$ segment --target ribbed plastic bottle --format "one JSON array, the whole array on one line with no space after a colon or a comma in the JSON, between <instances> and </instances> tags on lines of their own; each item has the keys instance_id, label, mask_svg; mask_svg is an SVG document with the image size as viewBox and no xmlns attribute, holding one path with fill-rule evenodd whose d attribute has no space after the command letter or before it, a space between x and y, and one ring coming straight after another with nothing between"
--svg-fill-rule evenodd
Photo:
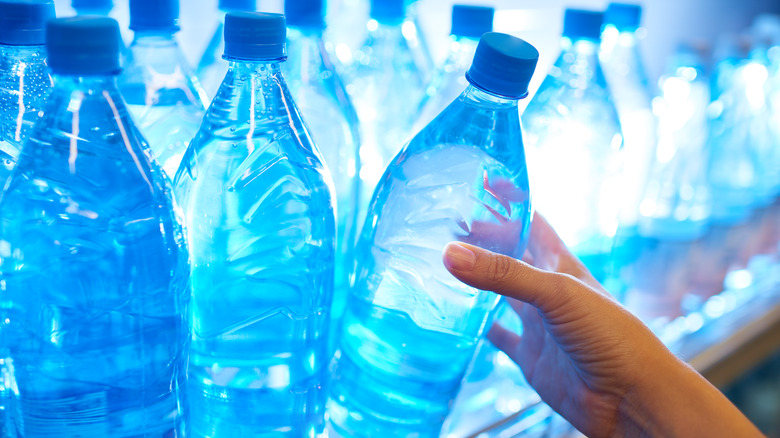
<instances>
[{"instance_id":1,"label":"ribbed plastic bottle","mask_svg":"<svg viewBox=\"0 0 780 438\"><path fill-rule=\"evenodd\" d=\"M223 59L224 45L224 23L225 13L232 11L255 11L257 8L257 0L219 0L218 4L219 10L219 22L215 32L201 57L196 70L196 74L205 91L210 102L213 99L227 72L228 68L228 61Z\"/></svg>"},{"instance_id":2,"label":"ribbed plastic bottle","mask_svg":"<svg viewBox=\"0 0 780 438\"><path fill-rule=\"evenodd\" d=\"M350 96L359 116L361 137L359 176L364 188L361 203L361 212L365 212L371 195L384 169L401 148L413 136L412 127L416 116L415 111L421 101L427 80L415 52L421 50L419 46L413 47L404 34L415 28L414 23L406 18L405 0L371 0L370 18L367 24L368 36L362 46L351 55L349 60L340 59L344 65L342 72Z\"/></svg>"},{"instance_id":3,"label":"ribbed plastic bottle","mask_svg":"<svg viewBox=\"0 0 780 438\"><path fill-rule=\"evenodd\" d=\"M692 241L703 236L709 223L711 200L707 181L708 135L709 131L707 113L710 102L710 82L704 71L704 65L700 53L695 48L682 45L672 59L667 72L659 81L659 96L654 99L655 112L658 118L658 143L651 165L651 170L639 211L639 232L642 236L670 241Z\"/></svg>"},{"instance_id":4,"label":"ribbed plastic bottle","mask_svg":"<svg viewBox=\"0 0 780 438\"><path fill-rule=\"evenodd\" d=\"M349 286L349 276L352 271L354 258L352 252L356 236L360 190L360 181L356 172L360 167L359 149L360 143L358 117L344 86L327 51L322 37L324 29L324 5L322 0L285 0L285 17L288 25L287 40L288 60L282 64L282 71L290 91L333 178L336 192L338 238L332 316L334 324L342 313Z\"/></svg>"},{"instance_id":5,"label":"ribbed plastic bottle","mask_svg":"<svg viewBox=\"0 0 780 438\"><path fill-rule=\"evenodd\" d=\"M161 437L184 436L186 416L185 379L189 334L188 325L187 252L178 213L162 170L154 160L129 115L115 84L119 68L119 29L115 20L99 17L78 17L50 21L47 28L48 63L55 81L42 116L30 134L0 205L0 280L4 288L0 301L0 329L9 345L16 388L14 421L20 436L125 437Z\"/></svg>"},{"instance_id":6,"label":"ribbed plastic bottle","mask_svg":"<svg viewBox=\"0 0 780 438\"><path fill-rule=\"evenodd\" d=\"M637 227L639 205L646 185L649 169L657 143L657 122L652 111L651 100L651 92L640 50L640 35L644 35L644 29L640 29L642 10L641 6L633 4L610 3L605 12L600 57L605 77L616 107L625 143L625 182L620 219L621 234L635 234Z\"/></svg>"},{"instance_id":7,"label":"ribbed plastic bottle","mask_svg":"<svg viewBox=\"0 0 780 438\"><path fill-rule=\"evenodd\" d=\"M0 0L0 189L1 191L14 168L22 145L33 125L41 117L41 110L51 86L51 81L46 63L45 32L46 21L55 17L53 0Z\"/></svg>"},{"instance_id":8,"label":"ribbed plastic bottle","mask_svg":"<svg viewBox=\"0 0 780 438\"><path fill-rule=\"evenodd\" d=\"M120 91L136 124L148 142L156 158L172 181L189 144L197 132L205 111L205 95L189 66L174 36L178 31L179 0L130 0L130 27L135 34L123 72L118 81Z\"/></svg>"},{"instance_id":9,"label":"ribbed plastic bottle","mask_svg":"<svg viewBox=\"0 0 780 438\"><path fill-rule=\"evenodd\" d=\"M517 100L524 98L539 55L535 48L524 41L506 34L488 33L483 35L468 73L470 85L441 115L414 137L392 161L375 192L356 251L357 265L354 284L342 324L331 386L329 413L332 425L341 436L370 437L437 437L478 343L488 325L499 297L491 292L480 291L464 285L449 274L441 261L441 252L448 242L459 240L519 258L525 250L532 213Z\"/></svg>"},{"instance_id":10,"label":"ribbed plastic bottle","mask_svg":"<svg viewBox=\"0 0 780 438\"><path fill-rule=\"evenodd\" d=\"M764 180L766 166L775 166L777 163L767 163L763 152L774 144L768 121L770 115L765 89L769 76L765 65L746 58L742 41L736 36L723 35L718 42L715 56L718 61L713 75L712 102L709 109L710 123L710 150L708 166L708 176L712 197L712 220L720 224L733 224L746 220L754 209L766 205L771 199L771 185Z\"/></svg>"},{"instance_id":11,"label":"ribbed plastic bottle","mask_svg":"<svg viewBox=\"0 0 780 438\"><path fill-rule=\"evenodd\" d=\"M225 24L225 57L229 62L229 69L176 178L177 196L183 198L192 265L193 327L189 372L189 393L193 415L192 432L195 437L284 436L311 436L323 431L328 354L328 326L334 276L336 226L333 205L335 199L330 176L287 87L279 65L285 60L285 21L283 15L246 12L227 13Z\"/></svg>"},{"instance_id":12,"label":"ribbed plastic bottle","mask_svg":"<svg viewBox=\"0 0 780 438\"><path fill-rule=\"evenodd\" d=\"M598 59L598 53L603 13L568 8L565 12L561 54L522 115L527 141L531 181L538 210L548 218L563 240L600 280L608 276L607 264L617 230L625 185L622 181L623 169L623 139L617 114Z\"/></svg>"},{"instance_id":13,"label":"ribbed plastic bottle","mask_svg":"<svg viewBox=\"0 0 780 438\"><path fill-rule=\"evenodd\" d=\"M447 55L443 65L434 72L432 79L427 86L419 108L419 112L414 131L418 131L428 124L463 92L468 85L465 74L471 64L480 37L484 34L493 30L494 8L489 7L464 5L457 4L452 6L451 30Z\"/></svg>"}]
</instances>

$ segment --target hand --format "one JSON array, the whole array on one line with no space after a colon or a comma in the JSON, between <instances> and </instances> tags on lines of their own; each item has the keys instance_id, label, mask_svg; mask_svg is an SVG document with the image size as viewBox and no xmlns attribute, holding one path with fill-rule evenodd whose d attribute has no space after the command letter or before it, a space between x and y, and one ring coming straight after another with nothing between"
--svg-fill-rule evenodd
<instances>
[{"instance_id":1,"label":"hand","mask_svg":"<svg viewBox=\"0 0 780 438\"><path fill-rule=\"evenodd\" d=\"M523 335L519 336L496 324L488 335L491 341L519 365L529 383L547 403L582 432L591 437L626 436L760 436L759 432L727 399L696 372L674 356L645 325L613 299L592 276L582 263L572 255L547 222L537 214L532 225L529 249L523 262L464 243L451 243L444 250L444 264L456 278L478 289L494 291L510 298L510 303L523 321Z\"/></svg>"}]
</instances>

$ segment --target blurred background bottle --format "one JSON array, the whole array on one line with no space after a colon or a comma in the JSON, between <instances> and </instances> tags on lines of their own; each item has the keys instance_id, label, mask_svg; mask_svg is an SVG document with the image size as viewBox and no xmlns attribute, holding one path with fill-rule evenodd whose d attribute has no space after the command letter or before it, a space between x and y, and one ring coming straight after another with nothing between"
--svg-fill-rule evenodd
<instances>
[{"instance_id":1,"label":"blurred background bottle","mask_svg":"<svg viewBox=\"0 0 780 438\"><path fill-rule=\"evenodd\" d=\"M414 54L422 48L412 37L417 38L414 22L407 18L407 8L404 0L371 0L370 20L367 23L368 36L362 46L347 57L338 57L343 65L342 74L347 86L347 90L359 117L361 134L360 159L361 200L359 217L364 217L370 197L385 167L412 135L411 131L415 116L414 111L422 98L427 78L419 61L424 56Z\"/></svg>"},{"instance_id":2,"label":"blurred background bottle","mask_svg":"<svg viewBox=\"0 0 780 438\"><path fill-rule=\"evenodd\" d=\"M525 250L532 213L517 101L525 96L539 53L528 43L505 34L490 33L483 35L468 76L471 85L400 152L387 169L375 193L356 251L357 264L355 281L342 324L334 367L329 416L335 430L344 436L437 437L480 338L486 330L499 296L470 288L452 277L441 262L441 252L448 242L460 240L519 258Z\"/></svg>"},{"instance_id":3,"label":"blurred background bottle","mask_svg":"<svg viewBox=\"0 0 780 438\"><path fill-rule=\"evenodd\" d=\"M617 229L623 194L623 140L616 110L599 63L598 53L603 14L599 12L567 9L565 13L561 54L522 115L528 147L530 175L537 209L548 218L563 240L600 280L607 278L609 259Z\"/></svg>"},{"instance_id":4,"label":"blurred background bottle","mask_svg":"<svg viewBox=\"0 0 780 438\"><path fill-rule=\"evenodd\" d=\"M199 128L204 112L205 95L183 56L175 38L178 31L179 0L130 0L130 27L135 33L123 73L118 80L119 88L127 104L132 117L151 148L156 158L172 181L187 147Z\"/></svg>"},{"instance_id":5,"label":"blurred background bottle","mask_svg":"<svg viewBox=\"0 0 780 438\"><path fill-rule=\"evenodd\" d=\"M30 134L0 205L0 234L4 247L0 267L0 281L4 286L0 307L3 337L9 344L17 391L14 418L20 436L183 436L186 419L186 399L180 388L184 385L189 334L188 326L187 251L167 180L161 168L146 152L144 141L132 121L114 82L119 70L119 28L112 18L75 18L50 21L47 30L48 61L55 83L43 110L44 114Z\"/></svg>"},{"instance_id":6,"label":"blurred background bottle","mask_svg":"<svg viewBox=\"0 0 780 438\"><path fill-rule=\"evenodd\" d=\"M494 9L490 7L462 5L457 4L452 6L452 20L448 51L443 65L435 71L420 104L419 114L415 124L414 132L418 131L424 127L463 92L468 85L465 74L471 64L480 37L484 34L493 30Z\"/></svg>"},{"instance_id":7,"label":"blurred background bottle","mask_svg":"<svg viewBox=\"0 0 780 438\"><path fill-rule=\"evenodd\" d=\"M335 325L343 310L349 287L349 277L353 268L353 250L357 228L359 195L360 186L357 171L360 167L359 149L360 141L357 115L344 86L326 49L322 37L324 29L324 5L322 0L285 0L285 17L288 25L287 40L288 60L282 64L282 71L294 100L301 113L317 147L331 172L336 190L337 236L337 255L335 269L335 284L331 316Z\"/></svg>"},{"instance_id":8,"label":"blurred background bottle","mask_svg":"<svg viewBox=\"0 0 780 438\"><path fill-rule=\"evenodd\" d=\"M197 437L230 437L267 435L314 436L324 428L325 386L327 376L329 311L333 286L336 230L331 179L287 87L279 65L285 60L285 21L283 15L231 11L225 20L225 56L229 63L229 69L176 178L176 191L184 207L191 253L191 278L193 302L193 328L189 372L189 393L193 415L191 432Z\"/></svg>"},{"instance_id":9,"label":"blurred background bottle","mask_svg":"<svg viewBox=\"0 0 780 438\"><path fill-rule=\"evenodd\" d=\"M232 11L255 11L257 8L257 0L219 0L218 4L219 10L219 23L214 34L208 43L201 57L196 70L196 74L205 92L209 103L215 96L216 92L223 80L228 69L228 61L224 60L222 56L224 51L224 25L225 13Z\"/></svg>"}]
</instances>

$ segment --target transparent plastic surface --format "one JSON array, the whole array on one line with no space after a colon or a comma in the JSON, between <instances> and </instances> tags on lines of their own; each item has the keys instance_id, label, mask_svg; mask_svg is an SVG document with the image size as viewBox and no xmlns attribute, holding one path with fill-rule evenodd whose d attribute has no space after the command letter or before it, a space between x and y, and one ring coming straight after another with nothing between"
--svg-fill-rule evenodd
<instances>
[{"instance_id":1,"label":"transparent plastic surface","mask_svg":"<svg viewBox=\"0 0 780 438\"><path fill-rule=\"evenodd\" d=\"M343 312L354 258L352 252L355 240L358 215L358 206L360 186L357 171L359 167L359 147L360 143L357 114L326 50L319 31L288 28L287 40L288 60L281 65L288 86L318 149L332 175L336 192L338 241L335 271L335 286L331 316L336 320Z\"/></svg>"},{"instance_id":2,"label":"transparent plastic surface","mask_svg":"<svg viewBox=\"0 0 780 438\"><path fill-rule=\"evenodd\" d=\"M228 68L228 61L222 58L224 51L224 32L225 12L219 11L219 23L202 56L196 69L196 75L205 91L208 101L213 99L227 72Z\"/></svg>"},{"instance_id":3,"label":"transparent plastic surface","mask_svg":"<svg viewBox=\"0 0 780 438\"><path fill-rule=\"evenodd\" d=\"M623 201L620 216L620 227L635 229L638 219L639 205L647 183L648 174L657 143L657 122L651 106L651 94L646 72L639 48L640 39L638 35L643 33L644 29L620 32L613 25L607 25L603 33L600 54L605 77L616 107L624 139L624 189L620 196Z\"/></svg>"},{"instance_id":4,"label":"transparent plastic surface","mask_svg":"<svg viewBox=\"0 0 780 438\"><path fill-rule=\"evenodd\" d=\"M768 204L773 198L773 184L768 177L777 167L777 162L767 161L776 144L770 125L771 114L769 110L765 88L769 77L767 66L750 59L740 61L733 57L728 57L717 64L713 84L713 101L708 111L711 118L710 149L708 176L713 200L712 209L712 219L719 223L728 224L746 220L752 209Z\"/></svg>"},{"instance_id":5,"label":"transparent plastic surface","mask_svg":"<svg viewBox=\"0 0 780 438\"><path fill-rule=\"evenodd\" d=\"M184 391L188 342L188 273L186 244L168 183L131 120L111 77L80 78L57 76L42 117L25 144L18 166L0 203L0 282L4 286L0 304L3 343L9 346L15 398L14 420L20 436L161 437L184 436L186 400Z\"/></svg>"},{"instance_id":6,"label":"transparent plastic surface","mask_svg":"<svg viewBox=\"0 0 780 438\"><path fill-rule=\"evenodd\" d=\"M709 80L704 74L701 61L695 53L688 51L675 55L668 73L659 80L660 95L653 100L654 111L658 118L659 140L650 175L640 208L639 230L643 236L667 240L693 240L703 236L709 221L711 201L707 182L708 134L707 108L710 102L710 89Z\"/></svg>"},{"instance_id":7,"label":"transparent plastic surface","mask_svg":"<svg viewBox=\"0 0 780 438\"><path fill-rule=\"evenodd\" d=\"M501 99L471 87L405 147L385 172L375 194L356 251L357 266L355 280L341 328L339 348L334 365L329 415L335 430L346 436L381 436L420 437L437 436L499 297L495 294L472 289L452 277L441 263L441 252L449 241L460 240L519 258L525 249L531 217L528 181L516 100Z\"/></svg>"},{"instance_id":8,"label":"transparent plastic surface","mask_svg":"<svg viewBox=\"0 0 780 438\"><path fill-rule=\"evenodd\" d=\"M413 131L417 132L426 126L464 91L469 84L465 76L466 72L470 68L479 40L471 38L450 36L449 51L444 63L434 74L426 89L419 107L419 112Z\"/></svg>"},{"instance_id":9,"label":"transparent plastic surface","mask_svg":"<svg viewBox=\"0 0 780 438\"><path fill-rule=\"evenodd\" d=\"M42 116L41 111L51 86L51 82L46 63L46 53L45 46L10 46L0 44L0 191L4 186L14 168L21 148L35 122Z\"/></svg>"},{"instance_id":10,"label":"transparent plastic surface","mask_svg":"<svg viewBox=\"0 0 780 438\"><path fill-rule=\"evenodd\" d=\"M331 179L295 106L280 71L279 63L233 63L206 115L200 131L191 144L176 180L177 196L183 199L192 264L193 327L188 386L193 417L191 431L193 436L226 437L275 435L306 436L323 431L326 394L328 325L334 275L335 225Z\"/></svg>"},{"instance_id":11,"label":"transparent plastic surface","mask_svg":"<svg viewBox=\"0 0 780 438\"><path fill-rule=\"evenodd\" d=\"M370 197L385 168L402 147L411 137L416 109L421 101L425 85L425 76L416 60L415 51L410 45L406 35L416 31L413 22L405 21L396 25L387 25L369 19L367 39L364 44L346 59L339 58L344 65L342 73L347 85L347 90L358 114L361 132L360 161L359 177L364 188L361 201L363 212L367 207Z\"/></svg>"},{"instance_id":12,"label":"transparent plastic surface","mask_svg":"<svg viewBox=\"0 0 780 438\"><path fill-rule=\"evenodd\" d=\"M205 110L204 106L205 96L197 80L192 73L173 35L169 34L157 34L137 33L130 47L124 70L119 79L119 86L131 114L138 128L148 142L157 160L172 181L174 177L189 143L198 131Z\"/></svg>"},{"instance_id":13,"label":"transparent plastic surface","mask_svg":"<svg viewBox=\"0 0 780 438\"><path fill-rule=\"evenodd\" d=\"M613 245L619 219L625 185L622 180L624 159L622 154L623 140L617 114L597 58L597 42L589 40L571 40L564 38L563 51L524 112L522 118L527 141L531 184L534 189L535 208L545 215L565 242L599 279L604 279L608 257Z\"/></svg>"}]
</instances>

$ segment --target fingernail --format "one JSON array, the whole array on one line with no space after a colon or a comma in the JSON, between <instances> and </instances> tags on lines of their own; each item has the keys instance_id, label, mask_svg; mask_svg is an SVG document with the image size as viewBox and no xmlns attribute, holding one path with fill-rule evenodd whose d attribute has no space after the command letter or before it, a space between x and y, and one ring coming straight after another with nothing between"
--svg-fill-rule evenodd
<instances>
[{"instance_id":1,"label":"fingernail","mask_svg":"<svg viewBox=\"0 0 780 438\"><path fill-rule=\"evenodd\" d=\"M446 246L444 253L444 263L447 268L460 271L471 271L475 266L477 260L475 253L460 244L455 243L451 243Z\"/></svg>"}]
</instances>

